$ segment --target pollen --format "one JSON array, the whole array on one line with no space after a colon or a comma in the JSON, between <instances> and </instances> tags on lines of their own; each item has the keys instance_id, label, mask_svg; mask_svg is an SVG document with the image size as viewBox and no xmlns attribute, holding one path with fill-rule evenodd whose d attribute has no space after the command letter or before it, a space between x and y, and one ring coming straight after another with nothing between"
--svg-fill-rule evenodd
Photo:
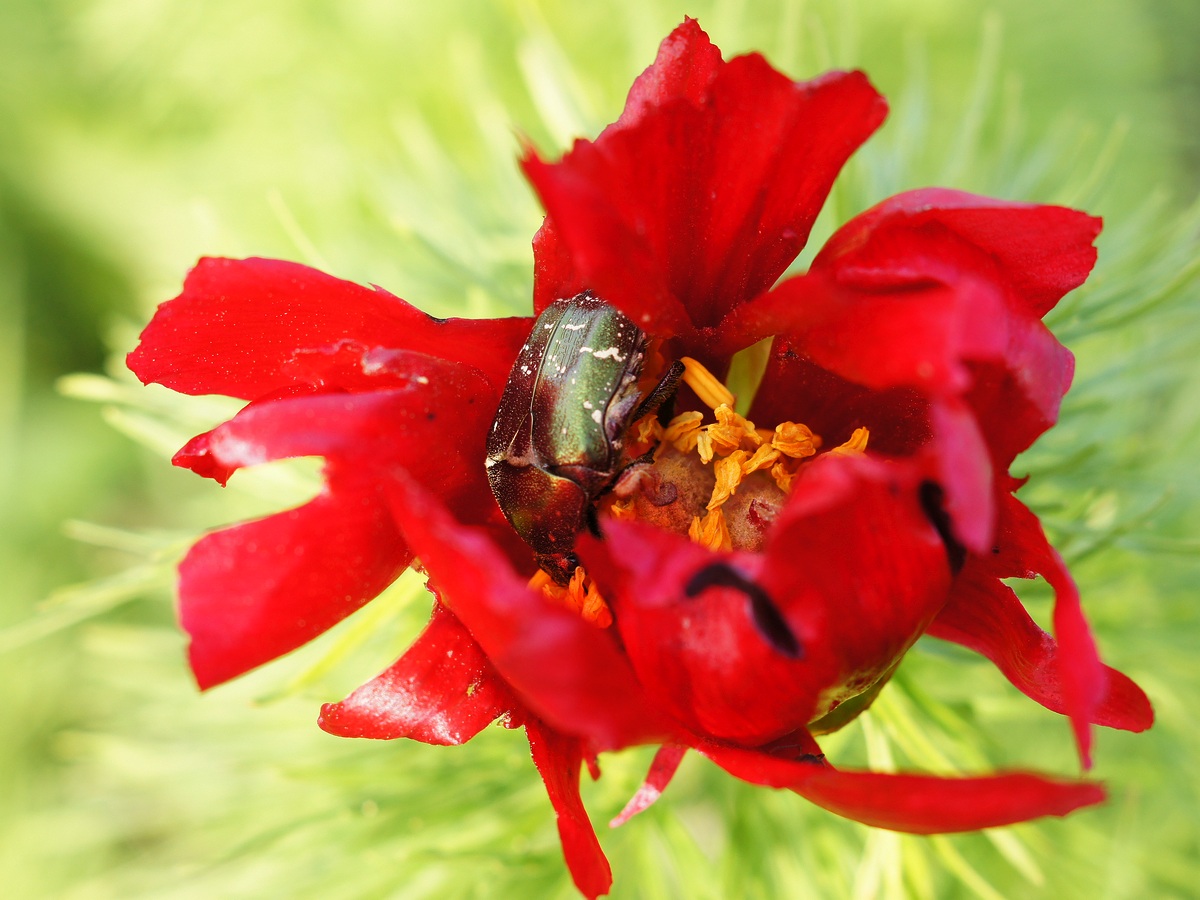
<instances>
[{"instance_id":1,"label":"pollen","mask_svg":"<svg viewBox=\"0 0 1200 900\"><path fill-rule=\"evenodd\" d=\"M529 580L529 587L540 592L549 600L580 615L585 621L599 628L607 628L612 624L613 618L610 610L595 584L582 567L576 567L574 574L566 587L556 584L545 571L540 570Z\"/></svg>"}]
</instances>

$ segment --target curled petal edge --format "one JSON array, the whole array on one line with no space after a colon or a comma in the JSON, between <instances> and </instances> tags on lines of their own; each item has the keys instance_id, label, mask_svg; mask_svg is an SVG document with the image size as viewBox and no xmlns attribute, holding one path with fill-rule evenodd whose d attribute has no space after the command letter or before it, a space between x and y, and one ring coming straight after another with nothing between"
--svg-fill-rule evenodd
<instances>
[{"instance_id":1,"label":"curled petal edge","mask_svg":"<svg viewBox=\"0 0 1200 900\"><path fill-rule=\"evenodd\" d=\"M979 653L991 661L1014 686L1047 709L1065 715L1067 711L1056 642L1033 621L1011 588L996 579L966 570L956 584L950 600L928 629L928 635L959 644ZM1105 665L1105 693L1091 714L1091 724L1137 732L1145 730L1153 724L1153 708L1144 693L1129 677Z\"/></svg>"}]
</instances>

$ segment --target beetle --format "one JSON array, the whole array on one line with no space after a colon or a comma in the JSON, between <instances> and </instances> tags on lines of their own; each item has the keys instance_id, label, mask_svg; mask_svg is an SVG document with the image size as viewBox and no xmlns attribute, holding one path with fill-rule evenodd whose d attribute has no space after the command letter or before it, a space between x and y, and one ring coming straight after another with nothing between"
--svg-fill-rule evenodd
<instances>
[{"instance_id":1,"label":"beetle","mask_svg":"<svg viewBox=\"0 0 1200 900\"><path fill-rule=\"evenodd\" d=\"M623 455L625 432L634 421L656 410L673 394L684 369L675 361L657 385L643 396L637 387L646 356L647 337L627 316L588 290L575 296L553 302L539 316L509 375L487 443L486 471L496 501L518 535L533 549L537 562L559 585L568 583L578 563L573 547L577 533L594 523L594 503L631 464Z\"/></svg>"}]
</instances>

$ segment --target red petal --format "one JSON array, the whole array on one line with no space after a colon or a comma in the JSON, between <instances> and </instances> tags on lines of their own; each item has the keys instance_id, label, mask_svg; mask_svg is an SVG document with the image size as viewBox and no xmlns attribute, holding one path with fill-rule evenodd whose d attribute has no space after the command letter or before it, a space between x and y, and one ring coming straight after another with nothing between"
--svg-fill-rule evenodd
<instances>
[{"instance_id":1,"label":"red petal","mask_svg":"<svg viewBox=\"0 0 1200 900\"><path fill-rule=\"evenodd\" d=\"M550 215L535 250L552 253L555 264L536 263L539 276L538 293L541 302L571 295L579 285L585 285L607 301L623 310L641 328L659 335L689 334L692 329L687 310L671 290L661 263L622 216L608 195L613 188L602 174L549 165L532 155L522 160L522 167ZM593 168L603 165L592 144L578 141L570 159L592 161ZM546 275L572 273L569 281L558 285ZM563 266L562 259L570 259L570 267Z\"/></svg>"},{"instance_id":2,"label":"red petal","mask_svg":"<svg viewBox=\"0 0 1200 900\"><path fill-rule=\"evenodd\" d=\"M681 536L638 523L606 521L604 544L582 537L577 548L611 605L631 664L653 700L695 732L743 743L761 743L789 733L828 713L833 706L864 691L891 669L943 604L950 579L946 550L917 499L917 485L900 469L866 459L834 458L814 462L797 482L790 500L769 533L764 553L715 554Z\"/></svg>"},{"instance_id":3,"label":"red petal","mask_svg":"<svg viewBox=\"0 0 1200 900\"><path fill-rule=\"evenodd\" d=\"M573 297L589 288L588 282L577 270L570 254L554 229L552 222L547 218L534 236L532 243L534 258L534 314L539 315L556 300ZM533 151L528 149L525 156L532 158Z\"/></svg>"},{"instance_id":4,"label":"red petal","mask_svg":"<svg viewBox=\"0 0 1200 900\"><path fill-rule=\"evenodd\" d=\"M553 604L529 589L485 530L464 526L453 519L435 497L403 475L395 491L394 508L404 534L430 576L431 585L479 643L493 666L543 720L564 732L588 736L599 750L669 739L675 731L647 703L611 631L593 627L575 613Z\"/></svg>"},{"instance_id":5,"label":"red petal","mask_svg":"<svg viewBox=\"0 0 1200 900\"><path fill-rule=\"evenodd\" d=\"M325 731L339 736L384 739L405 737L431 744L461 745L511 708L513 702L505 685L498 679L480 648L454 616L440 604L435 604L429 624L405 654L383 673L356 690L342 702L323 705L318 725Z\"/></svg>"},{"instance_id":6,"label":"red petal","mask_svg":"<svg viewBox=\"0 0 1200 900\"><path fill-rule=\"evenodd\" d=\"M999 522L995 553L981 560L980 566L993 577L1032 577L1035 573L1043 576L1056 593L1053 620L1058 647L1055 657L1064 710L1071 720L1083 765L1090 768L1091 734L1089 724L1095 720L1107 691L1106 668L1101 662L1089 627L1083 615L1078 590L1058 553L1048 542L1036 516L1008 492L1000 492Z\"/></svg>"},{"instance_id":7,"label":"red petal","mask_svg":"<svg viewBox=\"0 0 1200 900\"><path fill-rule=\"evenodd\" d=\"M981 572L978 563L972 562L956 582L950 600L930 626L928 633L939 638L958 643L980 653L996 664L1008 680L1025 694L1052 711L1065 714L1067 710L1056 643L1034 623L1013 591L999 580ZM1141 732L1153 723L1153 712L1147 697L1135 683L1117 670L1105 666L1106 693L1092 715L1092 724Z\"/></svg>"},{"instance_id":8,"label":"red petal","mask_svg":"<svg viewBox=\"0 0 1200 900\"><path fill-rule=\"evenodd\" d=\"M685 746L669 744L661 747L656 753L645 781L618 816L610 822L610 827L619 827L635 815L650 807L661 795L673 777L687 750Z\"/></svg>"},{"instance_id":9,"label":"red petal","mask_svg":"<svg viewBox=\"0 0 1200 900\"><path fill-rule=\"evenodd\" d=\"M525 724L533 760L543 780L554 811L566 861L576 887L585 897L595 898L608 892L612 883L611 870L580 797L579 783L581 764L585 755L581 739L564 736L533 719Z\"/></svg>"},{"instance_id":10,"label":"red petal","mask_svg":"<svg viewBox=\"0 0 1200 900\"><path fill-rule=\"evenodd\" d=\"M367 487L342 485L338 490L327 490L305 506L208 535L193 546L181 564L179 588L181 624L191 637L189 659L200 688L208 689L307 643L377 595L405 569L411 557L381 497Z\"/></svg>"},{"instance_id":11,"label":"red petal","mask_svg":"<svg viewBox=\"0 0 1200 900\"><path fill-rule=\"evenodd\" d=\"M730 315L726 329L728 341L743 343L771 334L784 334L765 379L768 384L796 369L788 357L828 370L830 377L879 392L916 391L930 405L921 419L902 419L900 440L885 432L883 448L908 451L926 426L933 472L944 489L957 538L977 553L988 549L994 524L989 471L1003 468L1054 422L1073 371L1073 359L1037 317L1065 291L1083 281L1092 263L1098 221L1070 210L1005 203L955 192L929 190L898 196L861 215L839 231L817 257L808 276L792 279ZM755 409L794 405L780 389L768 390ZM859 399L862 412L878 411L878 405ZM1031 247L1020 226L1044 243ZM876 432L878 425L867 419L861 423ZM884 415L884 427L897 417Z\"/></svg>"},{"instance_id":12,"label":"red petal","mask_svg":"<svg viewBox=\"0 0 1200 900\"><path fill-rule=\"evenodd\" d=\"M392 355L403 358L408 375L406 383L398 389L356 394L317 394L251 404L228 422L190 442L177 456L175 462L222 481L238 468L284 458L323 456L340 472L354 471L357 477L381 477L398 465L415 473L459 513L473 521L485 521L495 508L481 461L486 454L486 438L499 398L479 372L422 354L397 351Z\"/></svg>"},{"instance_id":13,"label":"red petal","mask_svg":"<svg viewBox=\"0 0 1200 900\"><path fill-rule=\"evenodd\" d=\"M781 336L773 343L767 368L748 415L749 420L763 423L802 422L823 438L824 446L838 446L850 438L855 429L865 426L870 429L870 449L885 455L911 456L930 439L929 400L920 392L911 388L870 389L847 380L820 366L801 354L789 338Z\"/></svg>"},{"instance_id":14,"label":"red petal","mask_svg":"<svg viewBox=\"0 0 1200 900\"><path fill-rule=\"evenodd\" d=\"M1074 358L1041 323L1027 322L1021 339L1012 341L1003 362L971 363L972 385L966 399L974 411L999 469L1006 470L1016 457L1057 421L1062 399L1070 386L1074 375Z\"/></svg>"},{"instance_id":15,"label":"red petal","mask_svg":"<svg viewBox=\"0 0 1200 900\"><path fill-rule=\"evenodd\" d=\"M834 267L844 276L863 280L937 277L941 280L945 265L955 261L942 255L942 248L952 242L976 248L990 260L995 272L1010 288L1028 315L1041 319L1064 294L1083 283L1097 260L1093 243L1101 228L1101 220L1069 208L1009 202L946 189L933 188L898 194L857 217L837 232L814 261L814 270Z\"/></svg>"},{"instance_id":16,"label":"red petal","mask_svg":"<svg viewBox=\"0 0 1200 900\"><path fill-rule=\"evenodd\" d=\"M538 272L560 274L573 286L582 281L654 334L691 336L687 321L700 328L718 325L728 310L771 285L800 251L837 172L852 152L882 121L887 107L861 73L834 73L811 82L796 83L772 69L761 57L752 54L718 66L703 32L686 22L665 44L658 62L643 75L631 96L627 116L592 143L581 141L553 167L528 155L523 166L548 211L554 238L543 242L555 261ZM538 301L565 291L541 278ZM574 268L560 265L565 246Z\"/></svg>"},{"instance_id":17,"label":"red petal","mask_svg":"<svg viewBox=\"0 0 1200 900\"><path fill-rule=\"evenodd\" d=\"M635 126L645 118L654 115L659 108L675 100L684 100L698 106L704 102L713 81L723 64L719 49L713 45L696 20L687 17L660 45L655 60L634 82L627 96L625 107L619 119L607 130L612 131Z\"/></svg>"},{"instance_id":18,"label":"red petal","mask_svg":"<svg viewBox=\"0 0 1200 900\"><path fill-rule=\"evenodd\" d=\"M987 552L993 541L996 514L994 500L995 467L979 424L967 404L955 397L933 403L930 412L932 435L931 467L945 492L945 508L958 541L973 552Z\"/></svg>"},{"instance_id":19,"label":"red petal","mask_svg":"<svg viewBox=\"0 0 1200 900\"><path fill-rule=\"evenodd\" d=\"M302 383L354 389L365 377L342 363L342 355L378 348L410 349L470 365L482 372L493 385L503 385L517 351L529 331L529 319L480 320L436 320L380 288L367 288L298 264L266 259L202 259L189 275L180 296L161 305L126 362L144 383L157 382L186 394L223 394L251 400Z\"/></svg>"},{"instance_id":20,"label":"red petal","mask_svg":"<svg viewBox=\"0 0 1200 900\"><path fill-rule=\"evenodd\" d=\"M696 749L736 777L752 783L791 790L831 812L872 826L916 834L953 833L1000 826L1050 815L1063 816L1079 808L1103 802L1106 794L1099 784L1050 778L1026 773L1007 773L984 777L946 777L837 770L818 762L785 760L753 751L707 744Z\"/></svg>"}]
</instances>

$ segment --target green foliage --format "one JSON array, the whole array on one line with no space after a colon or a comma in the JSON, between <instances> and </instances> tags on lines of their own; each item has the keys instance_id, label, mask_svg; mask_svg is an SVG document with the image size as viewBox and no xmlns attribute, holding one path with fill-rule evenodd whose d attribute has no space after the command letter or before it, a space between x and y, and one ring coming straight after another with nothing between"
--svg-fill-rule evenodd
<instances>
[{"instance_id":1,"label":"green foliage","mask_svg":"<svg viewBox=\"0 0 1200 900\"><path fill-rule=\"evenodd\" d=\"M238 474L225 492L166 465L169 452L231 412L231 404L138 387L114 358L107 374L68 378L65 393L102 404L111 432L92 408L44 391L51 378L98 365L102 332L118 354L130 348L153 303L169 297L199 254L277 255L385 286L435 314L494 315L527 312L537 207L515 168L516 130L550 155L614 118L630 81L685 10L671 2L596 5L470 0L441 4L286 2L185 4L168 0L13 1L0 7L0 78L20 88L1 95L0 208L0 561L14 599L0 617L0 861L11 896L572 897L547 802L521 736L494 727L462 749L350 741L325 736L313 724L319 702L338 698L391 662L423 624L429 601L413 574L309 648L203 697L193 693L169 607L173 563L198 530L298 503L315 489L315 463L274 464ZM1177 191L1168 94L1155 89L1158 22L1133 2L1006 4L1001 18L970 2L744 3L712 0L688 6L728 54L757 48L797 78L834 66L863 66L892 101L893 118L844 173L814 235L813 247L849 215L902 188L936 183L1016 199L1078 204L1107 218L1095 276L1055 312L1051 325L1079 356L1078 377L1059 426L1018 463L1035 476L1021 495L1042 514L1071 561L1107 659L1142 682L1155 701L1160 721L1148 735L1100 734L1097 775L1110 783L1110 804L1069 818L975 835L926 839L869 831L782 794L743 785L689 758L662 802L601 839L615 866L615 897L1187 896L1200 881L1197 789L1190 772L1200 689L1191 594L1196 579L1197 489L1185 451L1200 435L1200 422L1182 387L1196 376L1199 212ZM868 715L826 742L831 757L847 764L973 772L1003 766L1076 773L1067 724L1014 692L982 659L932 640L921 642ZM647 749L602 759L604 779L583 789L595 822L616 815L650 763ZM82 515L106 525L70 524L83 552L54 532L55 523ZM1044 623L1049 596L1033 584L1026 599Z\"/></svg>"}]
</instances>

